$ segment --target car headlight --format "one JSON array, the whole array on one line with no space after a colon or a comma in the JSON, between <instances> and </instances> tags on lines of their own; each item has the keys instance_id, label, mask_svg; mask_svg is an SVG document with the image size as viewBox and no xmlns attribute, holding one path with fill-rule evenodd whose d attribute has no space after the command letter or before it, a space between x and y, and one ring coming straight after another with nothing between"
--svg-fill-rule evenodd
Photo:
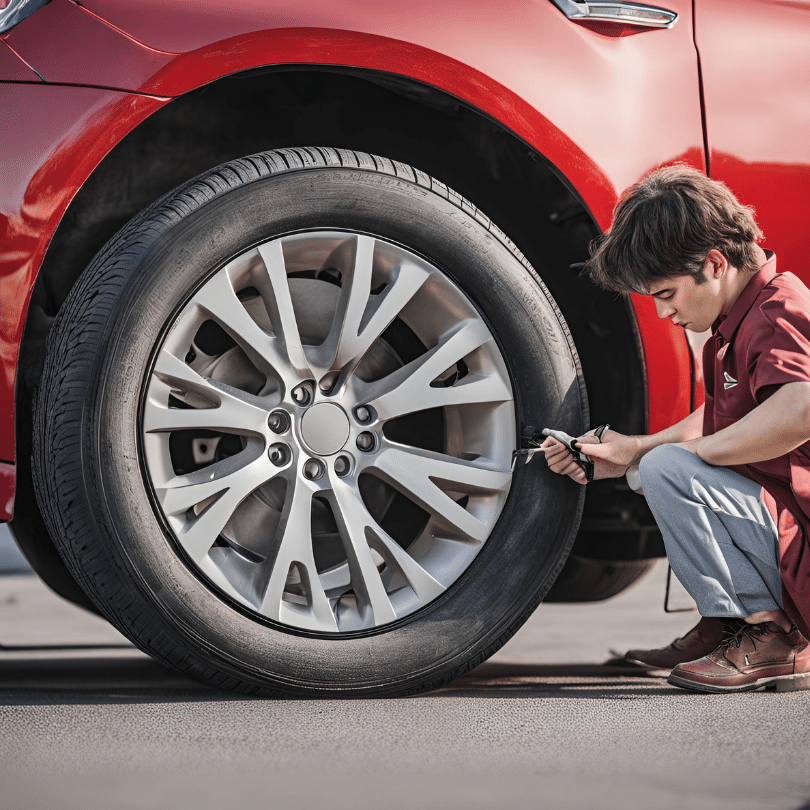
<instances>
[{"instance_id":1,"label":"car headlight","mask_svg":"<svg viewBox=\"0 0 810 810\"><path fill-rule=\"evenodd\" d=\"M4 0L0 0L0 34L7 32L31 14L49 2L49 0Z\"/></svg>"}]
</instances>

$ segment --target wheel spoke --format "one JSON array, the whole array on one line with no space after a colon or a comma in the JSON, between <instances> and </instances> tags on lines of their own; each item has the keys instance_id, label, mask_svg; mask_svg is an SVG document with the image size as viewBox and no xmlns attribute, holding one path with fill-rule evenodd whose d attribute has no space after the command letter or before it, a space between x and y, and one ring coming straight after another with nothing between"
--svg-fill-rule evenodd
<instances>
[{"instance_id":1,"label":"wheel spoke","mask_svg":"<svg viewBox=\"0 0 810 810\"><path fill-rule=\"evenodd\" d=\"M215 407L207 408L170 408L165 404L151 401L145 410L143 428L146 433L193 429L204 429L241 434L262 434L265 425L267 410L259 405L258 398L227 385L211 380L200 375L184 362L164 349L159 355L153 372L168 385L184 393L194 393L212 402Z\"/></svg>"},{"instance_id":2,"label":"wheel spoke","mask_svg":"<svg viewBox=\"0 0 810 810\"><path fill-rule=\"evenodd\" d=\"M450 387L433 387L429 385L420 389L412 389L405 384L399 386L381 400L369 400L376 409L380 420L392 419L415 411L447 406L467 404L504 402L512 399L511 391L505 381L498 375L471 374Z\"/></svg>"},{"instance_id":3,"label":"wheel spoke","mask_svg":"<svg viewBox=\"0 0 810 810\"><path fill-rule=\"evenodd\" d=\"M193 560L199 564L207 554L242 500L233 490L226 490L178 533L178 539L181 545Z\"/></svg>"},{"instance_id":4,"label":"wheel spoke","mask_svg":"<svg viewBox=\"0 0 810 810\"><path fill-rule=\"evenodd\" d=\"M432 601L447 589L439 582L377 524L373 524L368 527L367 532L373 535L378 542L378 550L390 565L393 559L393 568L398 568L408 581L422 604L426 604Z\"/></svg>"},{"instance_id":5,"label":"wheel spoke","mask_svg":"<svg viewBox=\"0 0 810 810\"><path fill-rule=\"evenodd\" d=\"M373 303L367 323L347 347L341 352L336 365L341 366L347 363L352 358L359 362L370 347L382 334L424 284L430 275L429 271L414 264L400 266L396 279L379 295L379 300Z\"/></svg>"},{"instance_id":6,"label":"wheel spoke","mask_svg":"<svg viewBox=\"0 0 810 810\"><path fill-rule=\"evenodd\" d=\"M393 486L412 498L421 506L464 535L478 541L485 540L490 530L488 526L457 503L437 486L441 482L453 491L472 494L498 492L507 490L511 480L511 471L484 465L481 461L475 462L458 459L442 454L416 448L405 448L386 443L375 461L375 467Z\"/></svg>"},{"instance_id":7,"label":"wheel spoke","mask_svg":"<svg viewBox=\"0 0 810 810\"><path fill-rule=\"evenodd\" d=\"M270 479L278 470L272 466L264 452L256 458L256 452L251 452L252 448L247 448L240 453L185 475L175 476L156 491L164 511L168 515L180 514L225 490L233 490L237 493L241 493L240 501L256 488Z\"/></svg>"},{"instance_id":8,"label":"wheel spoke","mask_svg":"<svg viewBox=\"0 0 810 810\"><path fill-rule=\"evenodd\" d=\"M357 490L347 483L336 481L333 486L336 519L342 535L347 541L347 556L351 548L358 558L363 558L363 568L358 573L374 612L375 624L380 624L393 619L393 609L369 550L369 535L373 536L379 551L389 564L401 571L421 602L426 604L446 590L381 527L368 511ZM357 589L357 583L352 571L352 585Z\"/></svg>"},{"instance_id":9,"label":"wheel spoke","mask_svg":"<svg viewBox=\"0 0 810 810\"><path fill-rule=\"evenodd\" d=\"M425 283L431 271L414 263L406 262L399 267L393 280L380 295L371 300L371 285L375 240L366 236L358 236L354 267L344 274L341 294L330 333L317 352L317 358L324 371L335 369L354 368L373 344Z\"/></svg>"},{"instance_id":10,"label":"wheel spoke","mask_svg":"<svg viewBox=\"0 0 810 810\"><path fill-rule=\"evenodd\" d=\"M496 402L511 399L511 395L504 381L497 375L471 375L469 380L450 387L431 387L430 383L460 360L492 338L483 321L467 320L446 335L436 347L377 382L368 385L358 384L358 395L374 407L381 421L428 408L472 402Z\"/></svg>"},{"instance_id":11,"label":"wheel spoke","mask_svg":"<svg viewBox=\"0 0 810 810\"><path fill-rule=\"evenodd\" d=\"M300 375L290 366L287 352L280 338L266 331L253 319L239 300L229 279L227 267L217 274L198 291L193 300L221 326L240 346L259 369L275 373L288 389L294 387L300 379Z\"/></svg>"},{"instance_id":12,"label":"wheel spoke","mask_svg":"<svg viewBox=\"0 0 810 810\"><path fill-rule=\"evenodd\" d=\"M289 286L284 259L281 240L259 246L258 251L263 262L266 274L261 277L257 286L270 316L277 339L281 341L289 364L302 376L310 376L309 365L302 344Z\"/></svg>"},{"instance_id":13,"label":"wheel spoke","mask_svg":"<svg viewBox=\"0 0 810 810\"><path fill-rule=\"evenodd\" d=\"M347 556L351 577L351 584L359 601L371 608L375 626L395 620L396 616L372 555L366 536L366 528L372 519L355 489L343 481L336 481L333 486L334 513Z\"/></svg>"},{"instance_id":14,"label":"wheel spoke","mask_svg":"<svg viewBox=\"0 0 810 810\"><path fill-rule=\"evenodd\" d=\"M239 461L246 451L186 476L176 476L163 488L156 490L166 515L183 514L193 507L217 495L215 500L209 503L177 533L179 542L195 562L199 563L208 552L237 508L248 495L272 476L275 470L271 468L264 454L250 463L240 465Z\"/></svg>"},{"instance_id":15,"label":"wheel spoke","mask_svg":"<svg viewBox=\"0 0 810 810\"><path fill-rule=\"evenodd\" d=\"M370 297L375 240L367 236L358 236L356 240L356 250L352 269L343 274L341 292L330 332L319 353L328 355L330 368L340 368L355 357L354 345L360 332L360 325Z\"/></svg>"},{"instance_id":16,"label":"wheel spoke","mask_svg":"<svg viewBox=\"0 0 810 810\"><path fill-rule=\"evenodd\" d=\"M312 513L312 490L298 478L290 486L276 533L276 540L265 564L269 569L268 581L259 610L262 614L279 621L283 620L283 595L290 567L295 564L305 579L310 614L308 623L311 629L326 631L337 631L336 618L322 585L314 560L311 529Z\"/></svg>"}]
</instances>

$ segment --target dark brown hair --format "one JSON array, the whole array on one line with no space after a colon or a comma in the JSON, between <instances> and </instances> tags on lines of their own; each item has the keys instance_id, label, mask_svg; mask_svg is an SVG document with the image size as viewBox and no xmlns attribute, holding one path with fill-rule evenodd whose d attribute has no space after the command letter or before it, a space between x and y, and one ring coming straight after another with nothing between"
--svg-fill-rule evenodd
<instances>
[{"instance_id":1,"label":"dark brown hair","mask_svg":"<svg viewBox=\"0 0 810 810\"><path fill-rule=\"evenodd\" d=\"M687 166L677 165L656 170L623 193L615 209L611 229L591 244L591 257L583 269L597 285L612 291L646 293L655 281L676 276L692 275L698 284L704 281L703 270L708 252L716 248L738 270L757 271L755 242L763 236L755 221L753 209L740 204L724 183L710 179L700 172Z\"/></svg>"}]
</instances>

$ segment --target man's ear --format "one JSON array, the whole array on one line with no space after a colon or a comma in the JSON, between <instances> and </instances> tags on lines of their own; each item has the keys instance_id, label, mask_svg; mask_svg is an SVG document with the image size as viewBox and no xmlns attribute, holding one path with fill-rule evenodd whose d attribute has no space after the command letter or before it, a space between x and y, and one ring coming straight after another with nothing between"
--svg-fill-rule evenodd
<instances>
[{"instance_id":1,"label":"man's ear","mask_svg":"<svg viewBox=\"0 0 810 810\"><path fill-rule=\"evenodd\" d=\"M726 273L730 265L726 257L718 249L711 249L707 255L707 273L710 278L719 279Z\"/></svg>"}]
</instances>

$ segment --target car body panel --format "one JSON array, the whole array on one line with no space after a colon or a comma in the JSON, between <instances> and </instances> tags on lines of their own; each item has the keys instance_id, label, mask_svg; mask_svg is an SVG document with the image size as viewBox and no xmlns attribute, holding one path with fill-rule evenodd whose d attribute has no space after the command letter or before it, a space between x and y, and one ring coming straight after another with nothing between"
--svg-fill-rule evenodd
<instances>
[{"instance_id":1,"label":"car body panel","mask_svg":"<svg viewBox=\"0 0 810 810\"><path fill-rule=\"evenodd\" d=\"M37 70L46 82L90 86L101 86L124 90L136 90L163 67L169 57L152 51L101 20L70 0L53 0L7 33L6 42L23 58L35 60Z\"/></svg>"},{"instance_id":2,"label":"car body panel","mask_svg":"<svg viewBox=\"0 0 810 810\"><path fill-rule=\"evenodd\" d=\"M60 28L63 38L91 39L77 29L89 25L96 34L99 21L70 0L54 0L8 33L8 42L50 82L102 86L165 97L178 96L223 76L261 66L285 64L314 64L351 66L397 74L438 87L501 122L544 154L582 195L601 228L608 226L616 194L663 161L684 160L704 168L697 62L691 31L691 1L669 3L682 17L671 30L639 30L628 36L608 36L567 20L548 0L521 0L510 7L510 14L493 19L492 6L479 0L457 0L441 4L441 16L453 19L453 25L438 25L437 4L388 5L368 0L354 0L323 11L295 2L244 0L237 4L150 0L136 3L93 0L82 4L130 36L111 28L96 40L90 60L85 49L71 47L59 52L39 27ZM127 48L127 59L155 59L156 68L146 80L118 56L120 48ZM130 51L136 39L147 56Z\"/></svg>"},{"instance_id":3,"label":"car body panel","mask_svg":"<svg viewBox=\"0 0 810 810\"><path fill-rule=\"evenodd\" d=\"M681 161L705 170L697 59L692 35L691 0L668 2L681 18L671 30L651 30L582 26L567 19L547 0L518 0L507 15L495 15L490 4L477 0L391 5L359 0L321 9L296 3L243 0L238 4L173 0L86 0L83 8L69 0L54 0L6 34L6 41L49 82L126 90L122 92L50 86L9 93L7 84L0 95L0 121L26 120L32 142L13 145L7 161L13 172L3 189L4 253L0 262L0 296L15 304L1 316L0 342L4 371L0 384L0 458L13 460L13 398L15 366L29 295L49 240L71 198L109 149L169 96L178 96L224 75L270 65L339 65L397 74L442 90L501 123L549 160L576 191L602 230L608 227L619 193L656 166ZM635 295L633 300L647 373L649 430L656 431L687 415L690 398L690 363L683 331L656 317L653 302ZM474 200L485 212L487 200Z\"/></svg>"},{"instance_id":4,"label":"car body panel","mask_svg":"<svg viewBox=\"0 0 810 810\"><path fill-rule=\"evenodd\" d=\"M4 178L0 188L0 300L4 302L0 315L0 461L14 461L14 390L19 347L30 294L50 238L73 195L109 149L140 121L163 104L165 100L107 90L19 83L0 85L0 140L4 145ZM15 136L18 121L26 121L25 137Z\"/></svg>"},{"instance_id":5,"label":"car body panel","mask_svg":"<svg viewBox=\"0 0 810 810\"><path fill-rule=\"evenodd\" d=\"M810 94L807 87L810 74L810 49L807 36L810 29L810 2L806 0L698 0L696 7L696 40L700 54L704 91L711 177L724 181L741 200L755 208L758 222L766 237L762 244L777 253L779 270L793 272L810 284L810 269L807 265L807 216L810 197Z\"/></svg>"},{"instance_id":6,"label":"car body panel","mask_svg":"<svg viewBox=\"0 0 810 810\"><path fill-rule=\"evenodd\" d=\"M0 81L17 82L21 82L42 81L40 77L18 56L8 44L0 39Z\"/></svg>"}]
</instances>

